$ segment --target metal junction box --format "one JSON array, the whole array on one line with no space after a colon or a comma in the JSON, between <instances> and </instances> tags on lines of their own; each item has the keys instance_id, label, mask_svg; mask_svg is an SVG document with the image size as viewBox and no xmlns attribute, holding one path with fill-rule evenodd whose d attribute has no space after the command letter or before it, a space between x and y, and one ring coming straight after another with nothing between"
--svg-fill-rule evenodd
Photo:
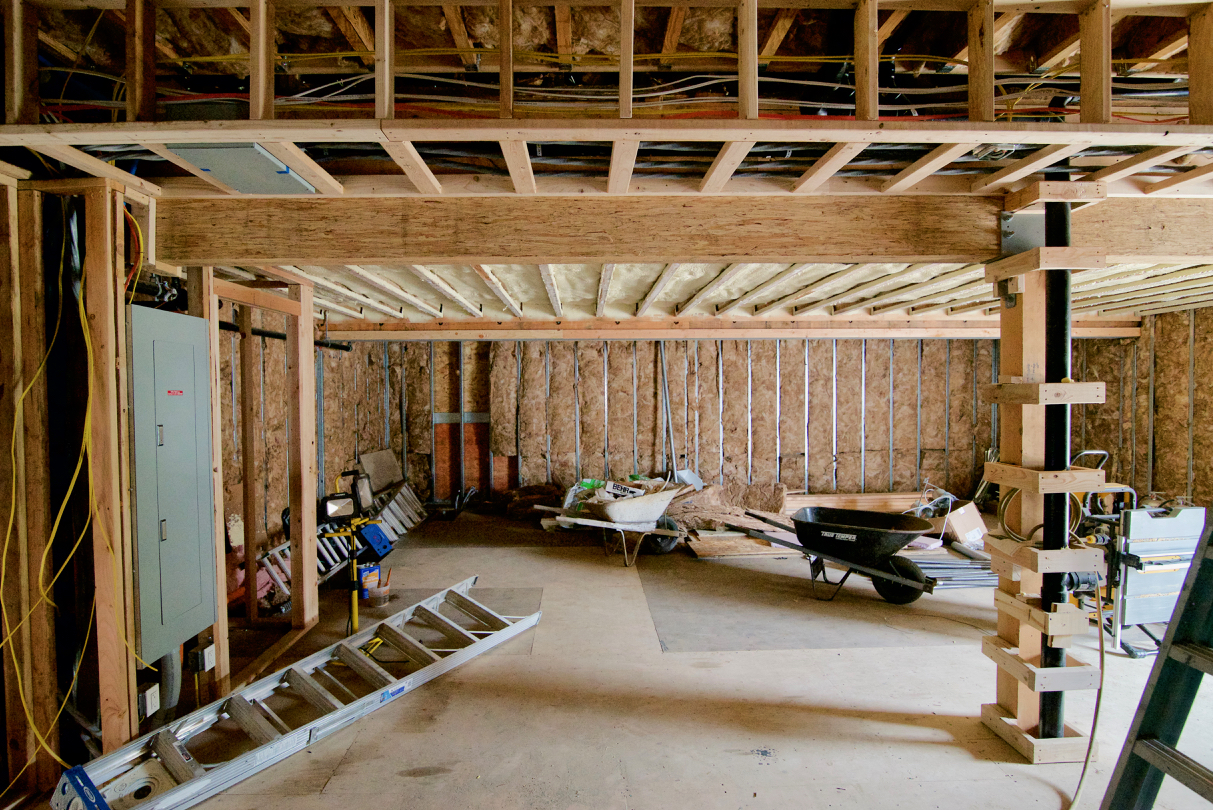
<instances>
[{"instance_id":1,"label":"metal junction box","mask_svg":"<svg viewBox=\"0 0 1213 810\"><path fill-rule=\"evenodd\" d=\"M139 306L128 307L129 372L131 407L133 510L135 560L136 636L139 655L149 663L169 653L216 621L216 575L210 420L210 401L207 321Z\"/></svg>"}]
</instances>

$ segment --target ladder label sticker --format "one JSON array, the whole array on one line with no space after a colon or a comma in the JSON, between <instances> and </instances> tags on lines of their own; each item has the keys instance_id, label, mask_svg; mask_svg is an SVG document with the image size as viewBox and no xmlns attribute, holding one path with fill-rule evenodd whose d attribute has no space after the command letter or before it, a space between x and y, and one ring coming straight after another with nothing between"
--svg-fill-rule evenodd
<instances>
[{"instance_id":1,"label":"ladder label sticker","mask_svg":"<svg viewBox=\"0 0 1213 810\"><path fill-rule=\"evenodd\" d=\"M404 680L400 685L393 689L386 690L381 696L381 703L399 696L409 690L412 686L412 678Z\"/></svg>"}]
</instances>

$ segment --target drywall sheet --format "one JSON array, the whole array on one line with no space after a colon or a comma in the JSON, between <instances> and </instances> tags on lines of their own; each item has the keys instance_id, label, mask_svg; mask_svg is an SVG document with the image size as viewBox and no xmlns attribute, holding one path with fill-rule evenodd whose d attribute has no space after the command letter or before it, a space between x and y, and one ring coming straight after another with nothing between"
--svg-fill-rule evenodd
<instances>
[{"instance_id":1,"label":"drywall sheet","mask_svg":"<svg viewBox=\"0 0 1213 810\"><path fill-rule=\"evenodd\" d=\"M890 423L892 414L890 392L892 350L892 340L864 340L864 449L864 492L890 492Z\"/></svg>"},{"instance_id":2,"label":"drywall sheet","mask_svg":"<svg viewBox=\"0 0 1213 810\"><path fill-rule=\"evenodd\" d=\"M750 342L751 364L751 376L752 482L756 484L774 484L779 478L779 397L780 381L777 343L773 340L754 340Z\"/></svg>"},{"instance_id":3,"label":"drywall sheet","mask_svg":"<svg viewBox=\"0 0 1213 810\"><path fill-rule=\"evenodd\" d=\"M604 343L600 341L581 341L576 344L578 374L577 385L577 398L579 406L580 453L581 476L602 479L605 475L606 429L606 385L604 363Z\"/></svg>"},{"instance_id":4,"label":"drywall sheet","mask_svg":"<svg viewBox=\"0 0 1213 810\"><path fill-rule=\"evenodd\" d=\"M548 482L547 435L547 401L546 344L538 341L523 342L521 399L519 407L519 481L522 486Z\"/></svg>"},{"instance_id":5,"label":"drywall sheet","mask_svg":"<svg viewBox=\"0 0 1213 810\"><path fill-rule=\"evenodd\" d=\"M780 378L779 397L779 480L792 491L804 490L806 469L805 463L807 419L805 414L806 394L806 364L807 340L778 340Z\"/></svg>"},{"instance_id":6,"label":"drywall sheet","mask_svg":"<svg viewBox=\"0 0 1213 810\"><path fill-rule=\"evenodd\" d=\"M862 400L864 392L863 340L838 340L836 346L837 400L836 425L837 447L837 466L836 491L851 493L863 491L863 468L865 460L862 456L864 430Z\"/></svg>"},{"instance_id":7,"label":"drywall sheet","mask_svg":"<svg viewBox=\"0 0 1213 810\"><path fill-rule=\"evenodd\" d=\"M834 341L827 339L809 340L810 363L808 417L809 437L808 463L811 492L835 492L834 437Z\"/></svg>"},{"instance_id":8,"label":"drywall sheet","mask_svg":"<svg viewBox=\"0 0 1213 810\"><path fill-rule=\"evenodd\" d=\"M685 341L665 341L666 363L669 397L669 411L673 437L673 447L670 454L677 469L693 469L693 457L689 452L687 425L687 361Z\"/></svg>"},{"instance_id":9,"label":"drywall sheet","mask_svg":"<svg viewBox=\"0 0 1213 810\"><path fill-rule=\"evenodd\" d=\"M657 388L660 379L656 346L652 341L636 342L636 387L637 461L641 475L650 475L660 472L663 465L662 453L663 443L662 435L664 427Z\"/></svg>"},{"instance_id":10,"label":"drywall sheet","mask_svg":"<svg viewBox=\"0 0 1213 810\"><path fill-rule=\"evenodd\" d=\"M490 384L489 388L490 442L492 454L498 456L513 456L517 454L518 404L518 343L513 341L498 341L490 343Z\"/></svg>"},{"instance_id":11,"label":"drywall sheet","mask_svg":"<svg viewBox=\"0 0 1213 810\"><path fill-rule=\"evenodd\" d=\"M624 480L635 471L634 440L634 425L635 405L633 393L634 353L632 342L612 341L606 343L604 349L607 355L608 375L607 382L609 474L613 479Z\"/></svg>"},{"instance_id":12,"label":"drywall sheet","mask_svg":"<svg viewBox=\"0 0 1213 810\"><path fill-rule=\"evenodd\" d=\"M750 421L749 407L748 342L743 340L726 340L722 342L723 393L723 461L724 483L727 487L749 483L749 439Z\"/></svg>"},{"instance_id":13,"label":"drywall sheet","mask_svg":"<svg viewBox=\"0 0 1213 810\"><path fill-rule=\"evenodd\" d=\"M718 371L719 353L719 340L700 340L697 345L698 361L697 374L699 455L699 475L706 483L722 483L721 448L721 401Z\"/></svg>"},{"instance_id":14,"label":"drywall sheet","mask_svg":"<svg viewBox=\"0 0 1213 810\"><path fill-rule=\"evenodd\" d=\"M1157 315L1155 339L1155 404L1154 427L1155 452L1153 489L1172 497L1187 493L1189 374L1189 312Z\"/></svg>"},{"instance_id":15,"label":"drywall sheet","mask_svg":"<svg viewBox=\"0 0 1213 810\"><path fill-rule=\"evenodd\" d=\"M404 349L405 389L408 442L408 452L416 454L430 454L432 447L432 422L430 376L430 343L406 343ZM410 472L414 465L410 462Z\"/></svg>"},{"instance_id":16,"label":"drywall sheet","mask_svg":"<svg viewBox=\"0 0 1213 810\"><path fill-rule=\"evenodd\" d=\"M569 341L553 341L548 344L549 370L549 393L547 401L548 433L551 457L551 480L563 487L571 486L577 481L578 473L576 452L578 447L577 394L575 386L575 364L573 343Z\"/></svg>"},{"instance_id":17,"label":"drywall sheet","mask_svg":"<svg viewBox=\"0 0 1213 810\"><path fill-rule=\"evenodd\" d=\"M894 341L893 384L893 491L903 492L916 490L919 486L918 464L918 408L920 388L919 364L922 341L903 339Z\"/></svg>"}]
</instances>

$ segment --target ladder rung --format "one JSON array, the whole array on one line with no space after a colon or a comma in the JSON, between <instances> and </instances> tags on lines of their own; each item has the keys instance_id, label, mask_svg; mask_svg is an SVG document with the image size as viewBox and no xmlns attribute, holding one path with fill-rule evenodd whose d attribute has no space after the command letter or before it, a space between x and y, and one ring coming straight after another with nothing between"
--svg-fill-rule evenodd
<instances>
[{"instance_id":1,"label":"ladder rung","mask_svg":"<svg viewBox=\"0 0 1213 810\"><path fill-rule=\"evenodd\" d=\"M237 694L230 697L225 706L225 710L228 714L250 738L260 746L265 745L281 737L281 733L243 697Z\"/></svg>"},{"instance_id":2,"label":"ladder rung","mask_svg":"<svg viewBox=\"0 0 1213 810\"><path fill-rule=\"evenodd\" d=\"M1213 772L1193 759L1156 739L1141 739L1136 742L1133 749L1134 753L1163 772L1179 781L1187 787L1200 795L1207 801L1213 802Z\"/></svg>"},{"instance_id":3,"label":"ladder rung","mask_svg":"<svg viewBox=\"0 0 1213 810\"><path fill-rule=\"evenodd\" d=\"M170 774L179 784L184 783L196 777L203 776L205 772L201 764L197 762L184 745L171 730L163 730L152 737L151 744L152 750Z\"/></svg>"},{"instance_id":4,"label":"ladder rung","mask_svg":"<svg viewBox=\"0 0 1213 810\"><path fill-rule=\"evenodd\" d=\"M1178 662L1199 670L1206 674L1213 675L1213 649L1203 645L1192 643L1183 643L1181 644L1173 644L1170 651L1170 657Z\"/></svg>"},{"instance_id":5,"label":"ladder rung","mask_svg":"<svg viewBox=\"0 0 1213 810\"><path fill-rule=\"evenodd\" d=\"M418 619L443 634L446 638L454 643L474 643L479 640L475 635L447 618L423 605L419 605L414 612L414 618Z\"/></svg>"},{"instance_id":6,"label":"ladder rung","mask_svg":"<svg viewBox=\"0 0 1213 810\"><path fill-rule=\"evenodd\" d=\"M285 675L285 679L289 687L295 690L303 699L322 712L327 712L336 709L342 708L343 704L308 674L300 669L291 668Z\"/></svg>"},{"instance_id":7,"label":"ladder rung","mask_svg":"<svg viewBox=\"0 0 1213 810\"><path fill-rule=\"evenodd\" d=\"M439 656L416 639L391 625L384 622L378 626L376 632L377 636L416 663L422 666L426 666L441 659Z\"/></svg>"},{"instance_id":8,"label":"ladder rung","mask_svg":"<svg viewBox=\"0 0 1213 810\"><path fill-rule=\"evenodd\" d=\"M377 688L385 687L395 682L395 678L377 663L359 650L352 648L348 644L342 643L337 645L336 652L337 657L357 674Z\"/></svg>"},{"instance_id":9,"label":"ladder rung","mask_svg":"<svg viewBox=\"0 0 1213 810\"><path fill-rule=\"evenodd\" d=\"M500 630L509 627L510 623L506 619L480 603L466 596L455 591L449 591L445 601L493 630Z\"/></svg>"}]
</instances>

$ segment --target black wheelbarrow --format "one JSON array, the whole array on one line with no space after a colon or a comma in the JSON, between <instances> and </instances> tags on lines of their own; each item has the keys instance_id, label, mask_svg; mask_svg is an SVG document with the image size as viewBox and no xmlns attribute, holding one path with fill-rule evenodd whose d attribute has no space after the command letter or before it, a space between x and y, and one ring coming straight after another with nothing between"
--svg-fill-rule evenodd
<instances>
[{"instance_id":1,"label":"black wheelbarrow","mask_svg":"<svg viewBox=\"0 0 1213 810\"><path fill-rule=\"evenodd\" d=\"M910 604L925 592L931 593L937 581L927 577L917 564L896 554L910 542L933 528L927 520L910 515L821 507L805 507L795 513L792 518L800 544L811 561L811 583L820 576L827 585L836 585L827 579L824 562L829 561L846 567L846 572L829 598L833 598L851 573L857 571L870 577L878 594L891 604Z\"/></svg>"}]
</instances>

